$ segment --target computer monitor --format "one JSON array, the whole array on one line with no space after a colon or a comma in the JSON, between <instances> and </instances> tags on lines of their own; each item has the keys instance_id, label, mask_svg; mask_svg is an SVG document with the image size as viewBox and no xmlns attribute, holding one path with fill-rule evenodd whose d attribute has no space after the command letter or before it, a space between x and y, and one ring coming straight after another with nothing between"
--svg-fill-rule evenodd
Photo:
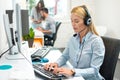
<instances>
[{"instance_id":1,"label":"computer monitor","mask_svg":"<svg viewBox=\"0 0 120 80\"><path fill-rule=\"evenodd\" d=\"M22 36L27 35L29 32L29 17L28 10L24 9L21 9L21 18L22 32ZM8 14L9 22L11 24L13 24L13 15L14 11L12 10L6 10L6 14Z\"/></svg>"},{"instance_id":2,"label":"computer monitor","mask_svg":"<svg viewBox=\"0 0 120 80\"><path fill-rule=\"evenodd\" d=\"M6 10L6 14L8 14L9 22L11 25L13 22L13 10Z\"/></svg>"},{"instance_id":3,"label":"computer monitor","mask_svg":"<svg viewBox=\"0 0 120 80\"><path fill-rule=\"evenodd\" d=\"M21 12L21 16L22 26L22 36L29 34L29 14L28 10L23 10L22 8Z\"/></svg>"},{"instance_id":4,"label":"computer monitor","mask_svg":"<svg viewBox=\"0 0 120 80\"><path fill-rule=\"evenodd\" d=\"M10 28L11 27L9 21L8 15L6 14L3 15L4 25L7 38L9 46L9 48L12 47L10 50L9 55L6 55L6 58L9 59L23 59L24 57L22 54L21 48L22 46L22 32L21 17L21 10L19 5L17 4L16 3L13 17L13 26L14 27ZM14 45L12 41L13 41L14 39L15 43Z\"/></svg>"},{"instance_id":5,"label":"computer monitor","mask_svg":"<svg viewBox=\"0 0 120 80\"><path fill-rule=\"evenodd\" d=\"M14 35L13 32L14 34L13 28L10 27L8 16L9 15L5 14L3 16L4 26L6 34L9 47L10 48L12 48L10 50L10 54L14 54L13 48L10 47L14 46L14 44L12 43L14 39L12 36Z\"/></svg>"},{"instance_id":6,"label":"computer monitor","mask_svg":"<svg viewBox=\"0 0 120 80\"><path fill-rule=\"evenodd\" d=\"M16 27L16 31L15 34L17 39L16 43L17 41L18 50L19 52L23 52L21 51L22 41L22 27L21 14L21 10L19 5L17 4L16 3L15 12L16 20L14 22L14 26Z\"/></svg>"}]
</instances>

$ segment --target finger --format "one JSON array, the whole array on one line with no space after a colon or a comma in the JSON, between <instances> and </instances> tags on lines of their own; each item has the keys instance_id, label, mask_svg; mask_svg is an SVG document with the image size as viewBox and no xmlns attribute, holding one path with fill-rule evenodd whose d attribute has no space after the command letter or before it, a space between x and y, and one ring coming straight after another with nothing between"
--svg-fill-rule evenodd
<instances>
[{"instance_id":1,"label":"finger","mask_svg":"<svg viewBox=\"0 0 120 80\"><path fill-rule=\"evenodd\" d=\"M55 65L52 63L51 62L49 67L51 68L54 68Z\"/></svg>"},{"instance_id":2,"label":"finger","mask_svg":"<svg viewBox=\"0 0 120 80\"><path fill-rule=\"evenodd\" d=\"M58 74L59 72L57 68L54 68L53 72L54 74Z\"/></svg>"},{"instance_id":3,"label":"finger","mask_svg":"<svg viewBox=\"0 0 120 80\"><path fill-rule=\"evenodd\" d=\"M49 63L46 67L48 71L50 67L50 64Z\"/></svg>"},{"instance_id":4,"label":"finger","mask_svg":"<svg viewBox=\"0 0 120 80\"><path fill-rule=\"evenodd\" d=\"M46 63L43 67L46 71L46 69L47 65Z\"/></svg>"},{"instance_id":5,"label":"finger","mask_svg":"<svg viewBox=\"0 0 120 80\"><path fill-rule=\"evenodd\" d=\"M48 70L49 68L49 64L46 64L44 67L45 70Z\"/></svg>"},{"instance_id":6,"label":"finger","mask_svg":"<svg viewBox=\"0 0 120 80\"><path fill-rule=\"evenodd\" d=\"M49 67L49 71L54 71L54 68L53 67Z\"/></svg>"},{"instance_id":7,"label":"finger","mask_svg":"<svg viewBox=\"0 0 120 80\"><path fill-rule=\"evenodd\" d=\"M56 63L52 63L55 65L52 67L57 68L58 66L58 64Z\"/></svg>"},{"instance_id":8,"label":"finger","mask_svg":"<svg viewBox=\"0 0 120 80\"><path fill-rule=\"evenodd\" d=\"M53 64L51 62L48 66L47 64L47 70L50 71L52 70L53 72Z\"/></svg>"}]
</instances>

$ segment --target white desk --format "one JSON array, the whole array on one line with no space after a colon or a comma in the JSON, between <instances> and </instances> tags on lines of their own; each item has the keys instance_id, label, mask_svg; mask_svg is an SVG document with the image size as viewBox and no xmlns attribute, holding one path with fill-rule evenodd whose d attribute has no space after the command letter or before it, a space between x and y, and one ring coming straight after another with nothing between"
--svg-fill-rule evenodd
<instances>
[{"instance_id":1,"label":"white desk","mask_svg":"<svg viewBox=\"0 0 120 80\"><path fill-rule=\"evenodd\" d=\"M2 57L0 61L0 65L3 65L7 64L12 66L12 68L7 70L0 70L0 80L35 80L35 77L33 68L31 64L30 65L31 62L30 56L27 54L26 58L30 61L30 64L26 59L22 59L10 60L6 59L6 56L7 54L3 56Z\"/></svg>"},{"instance_id":2,"label":"white desk","mask_svg":"<svg viewBox=\"0 0 120 80\"><path fill-rule=\"evenodd\" d=\"M9 57L10 55L7 54L9 53L5 53L2 57L1 59L0 57L0 65L5 65L5 64L13 66L11 67L13 68L6 70L0 70L0 80L36 80L35 77L33 66L31 65L32 63L30 55L31 56L29 53L29 50L27 42L24 42L26 43L22 45L22 54L24 54L24 56L28 59L26 60L19 52L19 55L14 55L12 56L11 54L11 57ZM17 58L20 57L19 56L23 58L21 59ZM13 59L14 60L9 60L9 59Z\"/></svg>"},{"instance_id":3,"label":"white desk","mask_svg":"<svg viewBox=\"0 0 120 80\"><path fill-rule=\"evenodd\" d=\"M43 78L41 77L36 77L38 76L35 77L34 71L32 65L30 64L31 63L31 59L30 56L32 54L28 53L32 50L31 49L29 50L25 49L27 53L24 53L24 54L29 61L30 61L30 63L29 63L26 59L14 60L9 60L5 58L5 55L1 57L3 58L0 59L0 65L4 64L2 65L7 64L12 65L12 68L7 70L0 70L0 80L43 80ZM58 50L51 50L47 56L45 57L49 59L49 62L47 63L53 62L57 60L61 54L62 53ZM72 79L79 80L85 80L81 77L73 77L75 78L70 79L72 78L68 79L65 80L74 80ZM72 67L68 62L67 65L63 66L66 67Z\"/></svg>"}]
</instances>

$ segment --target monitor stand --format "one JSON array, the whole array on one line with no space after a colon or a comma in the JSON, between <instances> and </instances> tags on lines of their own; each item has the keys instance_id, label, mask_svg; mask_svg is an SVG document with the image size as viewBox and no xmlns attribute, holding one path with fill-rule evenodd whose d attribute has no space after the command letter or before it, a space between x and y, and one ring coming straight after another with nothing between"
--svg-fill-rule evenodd
<instances>
[{"instance_id":1,"label":"monitor stand","mask_svg":"<svg viewBox=\"0 0 120 80\"><path fill-rule=\"evenodd\" d=\"M16 60L21 59L25 59L23 55L20 53L12 55L11 54L7 54L5 55L6 59L11 60Z\"/></svg>"},{"instance_id":2,"label":"monitor stand","mask_svg":"<svg viewBox=\"0 0 120 80\"><path fill-rule=\"evenodd\" d=\"M10 51L10 52L5 55L6 59L11 60L24 59L25 59L24 54L18 51L16 46L13 46Z\"/></svg>"}]
</instances>

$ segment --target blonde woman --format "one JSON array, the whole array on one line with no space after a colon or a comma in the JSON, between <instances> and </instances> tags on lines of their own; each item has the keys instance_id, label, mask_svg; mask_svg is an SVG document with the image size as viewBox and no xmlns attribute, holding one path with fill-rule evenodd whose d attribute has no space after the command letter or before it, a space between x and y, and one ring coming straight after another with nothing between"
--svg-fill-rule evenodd
<instances>
[{"instance_id":1,"label":"blonde woman","mask_svg":"<svg viewBox=\"0 0 120 80\"><path fill-rule=\"evenodd\" d=\"M67 46L63 52L62 56L56 61L56 62L44 65L44 67L46 70L50 70L53 66L54 68L54 69L53 73L57 74L61 74L67 76L67 77L71 76L75 76L77 77L81 76L86 80L100 80L105 79L100 75L99 70L101 65L102 65L104 57L105 49L103 42L101 38L98 34L96 30L95 31L95 26L94 26L90 15L88 11L86 6L84 5L80 6L78 6L72 9L71 14L71 20L73 28L73 29L75 33L70 39ZM69 59L69 61L73 67L72 69L64 68L60 66L63 66L68 61Z\"/></svg>"}]
</instances>

